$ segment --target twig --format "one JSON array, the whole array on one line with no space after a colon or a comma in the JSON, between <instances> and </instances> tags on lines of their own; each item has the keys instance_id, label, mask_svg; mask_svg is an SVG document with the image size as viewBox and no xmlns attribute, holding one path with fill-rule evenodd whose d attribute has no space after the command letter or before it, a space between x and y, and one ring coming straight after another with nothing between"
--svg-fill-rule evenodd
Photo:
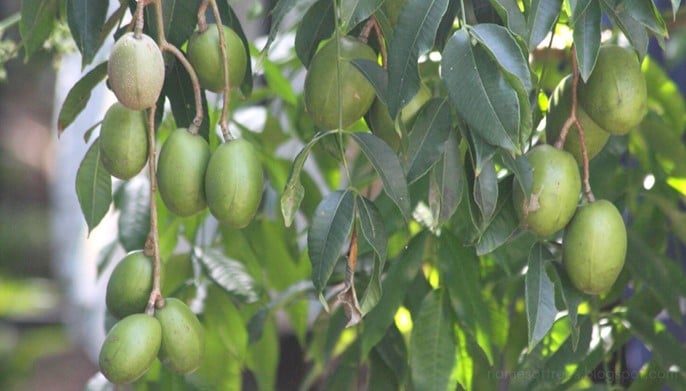
<instances>
[{"instance_id":1,"label":"twig","mask_svg":"<svg viewBox=\"0 0 686 391\"><path fill-rule=\"evenodd\" d=\"M369 42L368 41L368 38L370 33L373 28L373 25L376 23L374 17L369 17L371 18L368 18L365 24L362 28L359 34L359 39L365 43Z\"/></svg>"},{"instance_id":2,"label":"twig","mask_svg":"<svg viewBox=\"0 0 686 391\"><path fill-rule=\"evenodd\" d=\"M375 17L372 17L372 20L374 20L373 26L379 45L381 57L382 64L382 68L387 69L387 53L383 35Z\"/></svg>"},{"instance_id":3,"label":"twig","mask_svg":"<svg viewBox=\"0 0 686 391\"><path fill-rule=\"evenodd\" d=\"M199 32L203 32L207 30L207 24L205 14L207 8L209 4L209 0L206 0L202 1L198 9L197 17L197 21L198 27Z\"/></svg>"},{"instance_id":4,"label":"twig","mask_svg":"<svg viewBox=\"0 0 686 391\"><path fill-rule=\"evenodd\" d=\"M219 123L223 135L224 141L230 141L235 137L230 133L228 125L228 109L230 101L230 92L231 86L229 80L229 76L228 58L223 26L216 0L209 0L210 2L213 13L215 19L218 32L223 69L224 82L223 99L222 111Z\"/></svg>"},{"instance_id":5,"label":"twig","mask_svg":"<svg viewBox=\"0 0 686 391\"><path fill-rule=\"evenodd\" d=\"M161 263L159 247L159 237L157 221L156 190L157 192L156 169L156 156L154 119L155 115L155 105L148 111L148 159L150 182L150 230L145 245L145 255L153 258L153 286L148 301L145 312L149 315L154 315L155 308L159 308L164 305L164 301L161 291Z\"/></svg>"}]
</instances>

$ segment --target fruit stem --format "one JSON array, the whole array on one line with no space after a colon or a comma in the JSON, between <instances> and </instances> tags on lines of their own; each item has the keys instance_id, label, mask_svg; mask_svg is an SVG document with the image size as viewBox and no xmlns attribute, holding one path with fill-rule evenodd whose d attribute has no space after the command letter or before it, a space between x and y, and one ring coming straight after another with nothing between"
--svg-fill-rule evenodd
<instances>
[{"instance_id":1,"label":"fruit stem","mask_svg":"<svg viewBox=\"0 0 686 391\"><path fill-rule=\"evenodd\" d=\"M233 139L234 138L229 129L228 124L228 109L230 101L230 93L231 87L229 81L229 75L228 58L223 26L216 0L209 0L216 23L220 46L220 50L222 59L224 83L222 112L219 123L223 136L225 142Z\"/></svg>"},{"instance_id":2,"label":"fruit stem","mask_svg":"<svg viewBox=\"0 0 686 391\"><path fill-rule=\"evenodd\" d=\"M205 14L207 8L209 4L209 0L203 0L198 8L197 19L198 31L202 33L202 32L206 31L208 27L207 24Z\"/></svg>"},{"instance_id":3,"label":"fruit stem","mask_svg":"<svg viewBox=\"0 0 686 391\"><path fill-rule=\"evenodd\" d=\"M145 6L149 4L149 0L137 0L137 3L134 17L135 21L134 32L134 37L137 39L141 39L142 33L144 26L144 18L143 11Z\"/></svg>"},{"instance_id":4,"label":"fruit stem","mask_svg":"<svg viewBox=\"0 0 686 391\"><path fill-rule=\"evenodd\" d=\"M153 315L156 307L160 307L164 305L163 298L161 292L161 261L159 251L159 236L157 222L157 214L156 193L157 189L156 172L156 162L155 129L154 125L155 117L155 105L148 111L148 142L149 146L148 155L148 159L150 182L150 230L145 245L145 255L153 258L153 286L148 301L145 312L149 315Z\"/></svg>"},{"instance_id":5,"label":"fruit stem","mask_svg":"<svg viewBox=\"0 0 686 391\"><path fill-rule=\"evenodd\" d=\"M369 35L372 29L374 30L379 46L382 60L382 66L385 70L387 67L387 57L386 48L383 40L383 36L380 29L376 18L373 16L367 20L359 35L359 39L366 43L368 42Z\"/></svg>"},{"instance_id":6,"label":"fruit stem","mask_svg":"<svg viewBox=\"0 0 686 391\"><path fill-rule=\"evenodd\" d=\"M203 114L200 84L196 73L192 66L180 50L173 45L167 42L164 30L164 25L161 0L153 0L156 7L156 21L158 33L158 40L161 51L167 51L173 54L184 67L188 73L191 79L193 87L196 113L192 122L189 126L188 131L195 136L198 132L203 120Z\"/></svg>"}]
</instances>

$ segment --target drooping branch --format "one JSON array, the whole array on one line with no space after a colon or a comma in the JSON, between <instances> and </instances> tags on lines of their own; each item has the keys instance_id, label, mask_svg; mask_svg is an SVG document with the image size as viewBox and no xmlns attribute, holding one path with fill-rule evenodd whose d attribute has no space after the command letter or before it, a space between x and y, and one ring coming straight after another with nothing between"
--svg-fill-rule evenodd
<instances>
[{"instance_id":1,"label":"drooping branch","mask_svg":"<svg viewBox=\"0 0 686 391\"><path fill-rule=\"evenodd\" d=\"M224 81L223 100L222 111L219 123L223 135L224 141L228 141L234 138L229 129L228 124L228 109L230 101L230 91L232 86L230 85L229 74L228 57L223 25L218 7L215 0L209 0L217 26L222 64Z\"/></svg>"},{"instance_id":2,"label":"drooping branch","mask_svg":"<svg viewBox=\"0 0 686 391\"><path fill-rule=\"evenodd\" d=\"M153 315L156 307L158 308L164 305L164 300L161 291L161 262L159 246L159 235L157 222L158 218L157 214L156 193L157 189L156 172L156 155L154 118L155 116L155 105L148 110L147 130L148 132L148 161L150 181L150 230L145 245L145 255L153 258L153 286L148 301L145 312L149 315Z\"/></svg>"}]
</instances>

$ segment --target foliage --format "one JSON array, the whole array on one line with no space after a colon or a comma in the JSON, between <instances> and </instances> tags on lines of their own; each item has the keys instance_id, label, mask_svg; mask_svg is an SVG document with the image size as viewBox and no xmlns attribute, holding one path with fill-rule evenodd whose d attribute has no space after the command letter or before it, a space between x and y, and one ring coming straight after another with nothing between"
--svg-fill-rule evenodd
<instances>
[{"instance_id":1,"label":"foliage","mask_svg":"<svg viewBox=\"0 0 686 391\"><path fill-rule=\"evenodd\" d=\"M455 390L607 389L632 383L650 390L665 385L684 390L686 367L681 342L664 325L684 320L679 300L686 295L684 269L686 173L683 133L686 123L686 105L675 84L649 51L649 41L669 46L670 21L676 18L681 1L671 0L672 13L664 15L651 0L530 0L361 0L277 1L269 14L272 24L266 40L248 41L228 1L217 1L221 20L249 44L248 78L229 96L230 129L257 148L267 181L257 217L243 230L220 225L206 211L186 219L173 215L158 196L156 205L165 293L193 302L206 332L207 350L198 372L181 377L159 366L135 383L135 388L240 389L244 370L253 373L261 390L275 388L279 349L277 332L285 318L310 362L302 388ZM590 164L590 184L596 197L609 200L623 213L629 237L626 265L611 290L597 297L576 291L561 265L562 232L541 240L520 227L512 200L513 186L531 189L531 169L523 154L538 142L546 142L543 121L552 89L576 66L582 82L592 74L602 40L631 46L641 60L648 91L649 112L638 127L625 136L614 136ZM354 61L388 109L402 143L395 151L361 119L345 129L317 129L304 108L302 77L321 42L339 35L364 36L379 55L379 61ZM67 0L62 2L23 0L20 30L27 59L56 28L50 14L67 23L86 67L104 41L125 32L136 2L122 1L113 15L107 15L108 1ZM128 223L119 225L118 239L126 249L144 242L150 228L148 219L132 216L130 211L146 209L147 194L130 181L112 195L110 180L99 164L97 147L91 147L77 175L77 192L89 229L94 229L113 203ZM175 127L188 127L195 115L191 78L180 62L169 55L160 103L168 100L171 111L156 111L157 142L162 142ZM168 43L182 48L196 27L198 0L160 0ZM69 127L89 98L91 89L105 78L104 64L96 64L69 93L59 115L59 131L86 131ZM214 151L222 139L216 129L222 109L203 93L201 133ZM400 120L401 109L411 101L423 82L433 94L412 122ZM633 338L649 347L653 355L639 367L629 367L623 353ZM145 32L157 38L153 5L145 9Z\"/></svg>"}]
</instances>

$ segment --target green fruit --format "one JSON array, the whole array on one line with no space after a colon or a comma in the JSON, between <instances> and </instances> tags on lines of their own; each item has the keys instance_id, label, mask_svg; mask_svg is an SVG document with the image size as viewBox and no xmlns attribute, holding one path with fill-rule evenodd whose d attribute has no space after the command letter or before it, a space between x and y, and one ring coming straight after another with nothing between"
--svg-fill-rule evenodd
<instances>
[{"instance_id":1,"label":"green fruit","mask_svg":"<svg viewBox=\"0 0 686 391\"><path fill-rule=\"evenodd\" d=\"M174 372L180 374L186 374L192 372L198 368L202 361L205 346L203 329L197 317L184 302L175 298L167 298L163 307L156 310L155 317L159 320L162 330L162 341L159 353L159 357L163 365Z\"/></svg>"},{"instance_id":2,"label":"green fruit","mask_svg":"<svg viewBox=\"0 0 686 391\"><path fill-rule=\"evenodd\" d=\"M198 135L193 135L184 128L180 128L173 131L163 144L158 161L157 176L159 192L166 206L174 213L183 217L191 216L203 210L206 206L204 177L210 156L209 147L205 139Z\"/></svg>"},{"instance_id":3,"label":"green fruit","mask_svg":"<svg viewBox=\"0 0 686 391\"><path fill-rule=\"evenodd\" d=\"M148 142L144 111L136 111L128 109L119 103L114 103L106 113L100 130L99 145L101 156L101 160L105 168L111 175L124 180L132 178L140 172L147 162L148 152Z\"/></svg>"},{"instance_id":4,"label":"green fruit","mask_svg":"<svg viewBox=\"0 0 686 391\"><path fill-rule=\"evenodd\" d=\"M164 62L161 51L153 39L143 33L140 38L136 38L134 33L126 33L117 40L112 49L108 64L108 72L109 84L119 101L128 108L134 110L141 110L149 108L156 104L164 82L165 71Z\"/></svg>"},{"instance_id":5,"label":"green fruit","mask_svg":"<svg viewBox=\"0 0 686 391\"><path fill-rule=\"evenodd\" d=\"M386 105L378 99L375 99L371 107L367 118L369 127L375 135L383 140L393 149L397 151L400 146L401 136L396 130L395 125ZM428 100L431 99L431 91L422 83L418 92L408 104L401 110L400 117L402 122L409 128L419 111Z\"/></svg>"},{"instance_id":6,"label":"green fruit","mask_svg":"<svg viewBox=\"0 0 686 391\"><path fill-rule=\"evenodd\" d=\"M375 97L375 92L373 87L361 72L352 64L352 60L361 59L376 61L377 57L371 48L357 39L344 35L340 40L334 39L330 40L320 48L313 58L306 76L304 89L305 105L315 124L323 129L335 129L339 127L339 113L341 127L346 128L360 118L368 111Z\"/></svg>"},{"instance_id":7,"label":"green fruit","mask_svg":"<svg viewBox=\"0 0 686 391\"><path fill-rule=\"evenodd\" d=\"M610 133L616 135L625 134L638 125L647 112L647 86L638 59L632 50L613 45L608 45L600 48L595 66L587 82L579 84L578 90L580 103L591 118L601 127Z\"/></svg>"},{"instance_id":8,"label":"green fruit","mask_svg":"<svg viewBox=\"0 0 686 391\"><path fill-rule=\"evenodd\" d=\"M549 145L540 145L531 149L526 156L532 168L532 184L530 197L525 197L518 183L514 183L513 196L515 207L522 226L532 231L540 237L546 237L564 228L575 213L581 186L581 182L578 167L572 155L567 152L559 150Z\"/></svg>"},{"instance_id":9,"label":"green fruit","mask_svg":"<svg viewBox=\"0 0 686 391\"><path fill-rule=\"evenodd\" d=\"M114 269L108 281L106 292L106 304L110 313L116 317L121 318L136 313L140 313L144 311L146 306L152 289L153 271L152 260L141 251L133 251L126 255L117 265Z\"/></svg>"},{"instance_id":10,"label":"green fruit","mask_svg":"<svg viewBox=\"0 0 686 391\"><path fill-rule=\"evenodd\" d=\"M548 142L552 144L556 142L560 132L570 114L572 102L572 77L567 75L558 85L554 91L551 98L546 119L546 134ZM576 115L584 131L587 154L589 160L596 156L602 149L611 135L603 129L591 119L581 106L577 105ZM569 130L565 143L564 149L572 154L579 165L583 165L583 157L580 138L577 128L574 124Z\"/></svg>"},{"instance_id":11,"label":"green fruit","mask_svg":"<svg viewBox=\"0 0 686 391\"><path fill-rule=\"evenodd\" d=\"M627 247L627 236L626 229L621 215L615 206L607 200L600 200L580 207L565 230L563 245L563 264L574 286L580 290L589 294L598 294L609 290L613 285L622 269L625 259Z\"/></svg>"},{"instance_id":12,"label":"green fruit","mask_svg":"<svg viewBox=\"0 0 686 391\"><path fill-rule=\"evenodd\" d=\"M208 165L205 180L207 203L212 214L221 222L236 228L241 228L249 224L256 212L261 200L264 182L262 166L256 152L250 143L242 139L238 139L221 144L213 154Z\"/></svg>"},{"instance_id":13,"label":"green fruit","mask_svg":"<svg viewBox=\"0 0 686 391\"><path fill-rule=\"evenodd\" d=\"M195 32L188 41L188 59L197 73L200 82L203 88L216 92L224 91L224 71L217 24L209 24L207 29L203 32ZM224 37L226 48L229 79L229 84L232 88L240 85L245 78L247 59L245 47L240 37L229 27L223 26Z\"/></svg>"},{"instance_id":14,"label":"green fruit","mask_svg":"<svg viewBox=\"0 0 686 391\"><path fill-rule=\"evenodd\" d=\"M162 330L159 321L154 317L144 314L133 314L116 323L107 335L101 349L99 357L99 367L104 376L111 382L115 384L129 384L143 375L150 367L158 353L162 338Z\"/></svg>"}]
</instances>

